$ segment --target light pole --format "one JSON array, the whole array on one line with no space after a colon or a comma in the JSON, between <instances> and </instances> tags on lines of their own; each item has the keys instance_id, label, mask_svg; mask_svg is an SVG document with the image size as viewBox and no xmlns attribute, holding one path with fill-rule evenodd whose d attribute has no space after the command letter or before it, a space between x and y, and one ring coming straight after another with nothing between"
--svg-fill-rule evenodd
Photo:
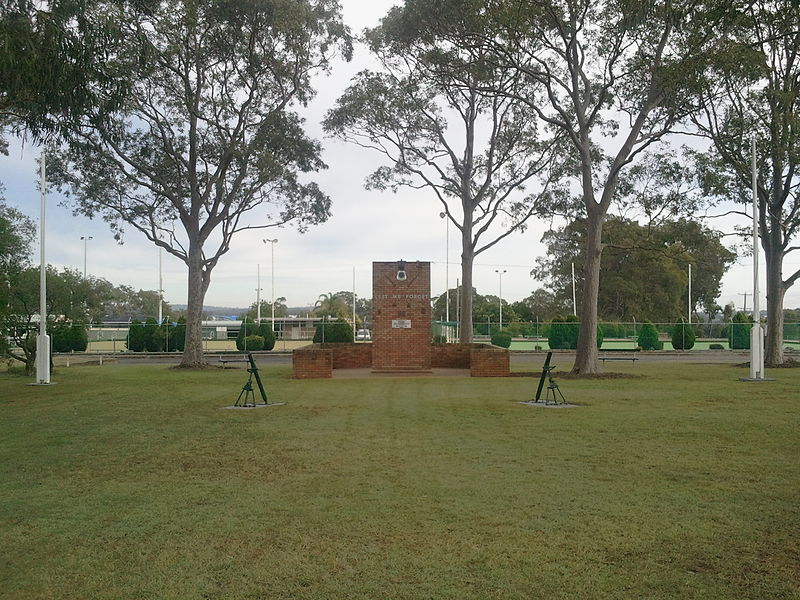
<instances>
[{"instance_id":1,"label":"light pole","mask_svg":"<svg viewBox=\"0 0 800 600\"><path fill-rule=\"evenodd\" d=\"M162 249L159 245L158 264L159 268L158 297L158 321L160 326L162 324L163 316L163 281L162 258Z\"/></svg>"},{"instance_id":2,"label":"light pole","mask_svg":"<svg viewBox=\"0 0 800 600\"><path fill-rule=\"evenodd\" d=\"M577 317L576 298L576 292L575 275L574 262L572 262L571 265L572 290L573 310L573 315Z\"/></svg>"},{"instance_id":3,"label":"light pole","mask_svg":"<svg viewBox=\"0 0 800 600\"><path fill-rule=\"evenodd\" d=\"M691 325L692 313L692 266L691 262L688 266L688 324Z\"/></svg>"},{"instance_id":4,"label":"light pole","mask_svg":"<svg viewBox=\"0 0 800 600\"><path fill-rule=\"evenodd\" d=\"M500 300L499 305L500 303L499 322L499 328L502 329L503 325L503 310L502 301L503 303L502 294L502 276L508 271L504 269L505 270L494 270L499 276L499 288Z\"/></svg>"},{"instance_id":5,"label":"light pole","mask_svg":"<svg viewBox=\"0 0 800 600\"><path fill-rule=\"evenodd\" d=\"M257 295L257 303L256 301L257 309L257 315L256 322L258 326L260 324L261 316L261 306L260 293L261 289L260 282L260 262L257 266L257 289L256 287Z\"/></svg>"},{"instance_id":6,"label":"light pole","mask_svg":"<svg viewBox=\"0 0 800 600\"><path fill-rule=\"evenodd\" d=\"M274 251L275 245L278 241L278 238L272 239L266 238L262 241L266 244L268 242L271 246L271 300L272 308L271 323L273 334L275 331L275 304L274 281Z\"/></svg>"},{"instance_id":7,"label":"light pole","mask_svg":"<svg viewBox=\"0 0 800 600\"><path fill-rule=\"evenodd\" d=\"M449 324L450 319L449 316L449 219L447 219L447 212L440 212L439 217L445 219L446 225L446 320Z\"/></svg>"},{"instance_id":8,"label":"light pole","mask_svg":"<svg viewBox=\"0 0 800 600\"><path fill-rule=\"evenodd\" d=\"M87 276L87 260L88 244L88 240L93 239L93 236L81 236L80 238L84 243L84 261L83 276L85 280Z\"/></svg>"}]
</instances>

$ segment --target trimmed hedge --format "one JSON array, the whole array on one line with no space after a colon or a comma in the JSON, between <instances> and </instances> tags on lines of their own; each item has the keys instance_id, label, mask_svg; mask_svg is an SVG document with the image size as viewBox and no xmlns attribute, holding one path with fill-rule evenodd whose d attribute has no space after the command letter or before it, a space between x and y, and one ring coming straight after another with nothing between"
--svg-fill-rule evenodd
<instances>
[{"instance_id":1,"label":"trimmed hedge","mask_svg":"<svg viewBox=\"0 0 800 600\"><path fill-rule=\"evenodd\" d=\"M354 337L353 330L349 323L339 318L337 321L325 322L317 324L315 334L313 340L314 343L349 343L354 342Z\"/></svg>"},{"instance_id":2,"label":"trimmed hedge","mask_svg":"<svg viewBox=\"0 0 800 600\"><path fill-rule=\"evenodd\" d=\"M663 343L659 341L659 334L654 324L648 321L642 325L637 342L639 347L643 350L659 350L663 349Z\"/></svg>"},{"instance_id":3,"label":"trimmed hedge","mask_svg":"<svg viewBox=\"0 0 800 600\"><path fill-rule=\"evenodd\" d=\"M142 322L134 319L130 323L129 327L128 342L127 346L129 351L137 352L141 352L145 350L145 331Z\"/></svg>"},{"instance_id":4,"label":"trimmed hedge","mask_svg":"<svg viewBox=\"0 0 800 600\"><path fill-rule=\"evenodd\" d=\"M673 348L677 350L688 350L694 347L696 336L694 329L691 325L687 324L685 320L682 317L675 325L672 334L672 339L671 339Z\"/></svg>"},{"instance_id":5,"label":"trimmed hedge","mask_svg":"<svg viewBox=\"0 0 800 600\"><path fill-rule=\"evenodd\" d=\"M506 330L501 330L494 333L491 337L491 344L497 346L508 349L511 345L512 337L511 333Z\"/></svg>"}]
</instances>

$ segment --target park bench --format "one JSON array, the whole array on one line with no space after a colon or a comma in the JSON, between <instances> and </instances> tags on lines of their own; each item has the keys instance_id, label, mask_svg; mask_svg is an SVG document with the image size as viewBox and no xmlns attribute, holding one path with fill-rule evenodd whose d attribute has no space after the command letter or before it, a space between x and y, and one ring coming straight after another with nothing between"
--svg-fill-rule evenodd
<instances>
[{"instance_id":1,"label":"park bench","mask_svg":"<svg viewBox=\"0 0 800 600\"><path fill-rule=\"evenodd\" d=\"M635 362L639 359L632 353L638 353L639 349L618 349L614 350L600 350L598 358L605 364L606 361L631 361L635 366ZM604 355L604 352L615 353L615 355ZM626 353L629 355L618 355L621 353Z\"/></svg>"},{"instance_id":2,"label":"park bench","mask_svg":"<svg viewBox=\"0 0 800 600\"><path fill-rule=\"evenodd\" d=\"M239 356L233 355L227 355L225 356L219 356L218 360L223 366L228 363L245 363L249 362L248 357L244 355Z\"/></svg>"}]
</instances>

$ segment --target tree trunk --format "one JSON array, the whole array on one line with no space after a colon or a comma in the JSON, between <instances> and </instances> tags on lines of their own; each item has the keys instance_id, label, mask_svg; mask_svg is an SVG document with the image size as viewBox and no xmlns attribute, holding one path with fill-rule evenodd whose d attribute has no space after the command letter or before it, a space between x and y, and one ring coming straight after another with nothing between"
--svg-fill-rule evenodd
<instances>
[{"instance_id":1,"label":"tree trunk","mask_svg":"<svg viewBox=\"0 0 800 600\"><path fill-rule=\"evenodd\" d=\"M458 341L464 344L472 344L472 264L475 260L475 249L472 238L472 213L469 209L469 204L466 200L463 204L464 212L464 220L461 225L461 318L459 324L459 330Z\"/></svg>"},{"instance_id":2,"label":"tree trunk","mask_svg":"<svg viewBox=\"0 0 800 600\"><path fill-rule=\"evenodd\" d=\"M204 365L204 359L202 341L202 315L205 290L207 286L204 281L201 245L196 243L190 243L187 265L188 269L188 289L185 344L181 363L182 367L196 368Z\"/></svg>"},{"instance_id":3,"label":"tree trunk","mask_svg":"<svg viewBox=\"0 0 800 600\"><path fill-rule=\"evenodd\" d=\"M589 214L587 220L586 261L584 267L584 282L581 300L580 326L575 362L571 373L584 374L599 373L597 341L596 335L598 319L597 309L598 303L602 246L601 242L603 223L602 215Z\"/></svg>"},{"instance_id":4,"label":"tree trunk","mask_svg":"<svg viewBox=\"0 0 800 600\"><path fill-rule=\"evenodd\" d=\"M785 291L782 269L782 253L780 249L776 252L766 253L767 321L767 333L765 343L765 366L775 367L784 363L784 337L783 333L784 319L783 307Z\"/></svg>"},{"instance_id":5,"label":"tree trunk","mask_svg":"<svg viewBox=\"0 0 800 600\"><path fill-rule=\"evenodd\" d=\"M461 270L462 271L461 296L460 332L459 337L460 343L468 344L472 343L473 339L473 273L474 251L472 243L472 230L471 223L467 224L463 224L462 239Z\"/></svg>"}]
</instances>

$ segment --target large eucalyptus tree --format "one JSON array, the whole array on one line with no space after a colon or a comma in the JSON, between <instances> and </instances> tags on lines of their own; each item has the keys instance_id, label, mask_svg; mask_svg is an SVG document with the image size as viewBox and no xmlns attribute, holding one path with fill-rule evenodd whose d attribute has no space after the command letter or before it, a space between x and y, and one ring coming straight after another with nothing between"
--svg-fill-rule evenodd
<instances>
[{"instance_id":1,"label":"large eucalyptus tree","mask_svg":"<svg viewBox=\"0 0 800 600\"><path fill-rule=\"evenodd\" d=\"M326 70L334 54L350 55L350 41L336 0L155 0L146 2L96 2L83 18L114 21L119 39L114 52L102 57L111 72L123 73L131 81L128 93L118 108L102 116L92 109L84 111L67 133L68 143L49 158L50 177L69 197L77 213L105 218L119 235L126 224L188 265L187 327L183 366L202 364L201 325L203 299L211 281L212 271L239 231L293 223L301 230L328 217L330 200L314 183L302 183L300 174L323 169L319 144L305 135L303 121L293 109L313 97L312 75Z\"/></svg>"},{"instance_id":2,"label":"large eucalyptus tree","mask_svg":"<svg viewBox=\"0 0 800 600\"><path fill-rule=\"evenodd\" d=\"M580 335L573 372L587 374L599 371L595 337L604 223L627 171L647 149L664 138L676 125L695 109L695 96L706 62L712 56L725 12L725 2L682 0L501 0L486 3L485 15L492 22L482 39L475 37L475 43L491 46L499 63L535 85L522 88L531 93L523 98L541 121L567 138L573 167L572 188L575 194L569 208L576 209L575 216L584 220L586 231Z\"/></svg>"},{"instance_id":3,"label":"large eucalyptus tree","mask_svg":"<svg viewBox=\"0 0 800 600\"><path fill-rule=\"evenodd\" d=\"M396 190L401 187L426 190L448 220L461 232L461 314L460 341L467 343L472 340L473 268L475 257L523 228L536 211L539 197L546 195L558 176L555 152L559 138L541 130L533 110L519 99L524 85L522 74L499 67L480 52L462 45L463 39L482 26L482 19L475 9L480 2L445 0L433 3L410 0L391 10L378 27L366 32L365 39L382 69L361 71L325 118L325 128L335 136L381 153L387 162L368 178L367 187Z\"/></svg>"},{"instance_id":4,"label":"large eucalyptus tree","mask_svg":"<svg viewBox=\"0 0 800 600\"><path fill-rule=\"evenodd\" d=\"M764 361L769 367L784 363L784 295L800 278L800 269L792 268L784 275L785 257L799 251L800 215L800 23L797 2L792 0L750 2L741 17L729 44L729 60L718 65L702 94L702 111L693 119L699 130L714 143L710 152L697 156L707 193L746 206L738 211L747 216L747 208L752 202L751 142L755 138L758 169L758 197L760 241L766 261L767 329Z\"/></svg>"}]
</instances>

